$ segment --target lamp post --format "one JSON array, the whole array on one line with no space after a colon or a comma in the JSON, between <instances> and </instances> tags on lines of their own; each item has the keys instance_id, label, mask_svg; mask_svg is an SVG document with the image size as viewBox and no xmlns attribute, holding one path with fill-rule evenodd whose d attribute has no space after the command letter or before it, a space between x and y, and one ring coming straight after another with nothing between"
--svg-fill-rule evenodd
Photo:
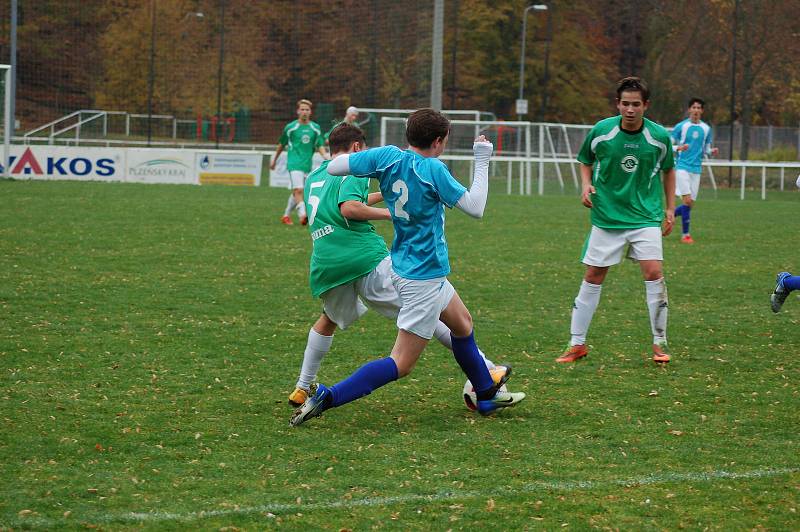
<instances>
[{"instance_id":1,"label":"lamp post","mask_svg":"<svg viewBox=\"0 0 800 532\"><path fill-rule=\"evenodd\" d=\"M222 87L222 81L224 58L224 39L225 23L224 19L225 15L225 0L220 0L220 10L221 14L220 19L220 50L218 72L217 110L217 119L215 135L215 148L219 149L220 124L222 120L221 113Z\"/></svg>"},{"instance_id":2,"label":"lamp post","mask_svg":"<svg viewBox=\"0 0 800 532\"><path fill-rule=\"evenodd\" d=\"M151 39L150 46L149 69L148 81L147 120L147 146L150 147L152 134L152 102L153 96L154 74L155 42L156 20L156 9L155 0L151 0Z\"/></svg>"},{"instance_id":3,"label":"lamp post","mask_svg":"<svg viewBox=\"0 0 800 532\"><path fill-rule=\"evenodd\" d=\"M522 20L522 29L520 59L519 88L518 100L516 104L517 120L520 121L522 115L527 113L527 103L524 99L524 83L525 61L526 42L527 22L527 16L530 10L543 11L548 10L548 6L544 4L534 4L526 7L523 13ZM521 137L518 131L517 136L517 153L520 149Z\"/></svg>"},{"instance_id":4,"label":"lamp post","mask_svg":"<svg viewBox=\"0 0 800 532\"><path fill-rule=\"evenodd\" d=\"M549 79L549 62L550 48L552 40L552 10L547 8L546 34L546 38L544 62L544 74L542 84L542 102L539 117L539 122L544 122L544 117L548 101L548 94L547 87Z\"/></svg>"},{"instance_id":5,"label":"lamp post","mask_svg":"<svg viewBox=\"0 0 800 532\"><path fill-rule=\"evenodd\" d=\"M521 40L520 63L519 86L519 93L518 100L524 100L524 83L525 61L526 44L527 18L528 12L532 10L541 11L548 11L548 6L544 4L534 4L525 8L523 14L522 35ZM520 115L525 113L520 113L518 109L518 120L520 119Z\"/></svg>"}]
</instances>

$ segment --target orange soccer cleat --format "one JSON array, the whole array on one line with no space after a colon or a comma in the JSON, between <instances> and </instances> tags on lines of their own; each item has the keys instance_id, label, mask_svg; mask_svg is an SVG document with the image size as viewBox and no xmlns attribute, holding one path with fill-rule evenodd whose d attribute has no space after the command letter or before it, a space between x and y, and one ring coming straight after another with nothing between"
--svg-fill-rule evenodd
<instances>
[{"instance_id":1,"label":"orange soccer cleat","mask_svg":"<svg viewBox=\"0 0 800 532\"><path fill-rule=\"evenodd\" d=\"M670 363L671 357L667 351L667 344L653 344L653 361L656 363L661 364Z\"/></svg>"},{"instance_id":2,"label":"orange soccer cleat","mask_svg":"<svg viewBox=\"0 0 800 532\"><path fill-rule=\"evenodd\" d=\"M690 244L694 244L695 242L691 236L687 234L682 236L681 241L683 243Z\"/></svg>"},{"instance_id":3,"label":"orange soccer cleat","mask_svg":"<svg viewBox=\"0 0 800 532\"><path fill-rule=\"evenodd\" d=\"M569 346L567 350L561 356L556 359L556 362L563 363L575 362L575 361L588 355L588 350L585 344Z\"/></svg>"},{"instance_id":4,"label":"orange soccer cleat","mask_svg":"<svg viewBox=\"0 0 800 532\"><path fill-rule=\"evenodd\" d=\"M285 225L293 225L293 223L291 219L288 215L285 215L281 217L281 223Z\"/></svg>"}]
</instances>

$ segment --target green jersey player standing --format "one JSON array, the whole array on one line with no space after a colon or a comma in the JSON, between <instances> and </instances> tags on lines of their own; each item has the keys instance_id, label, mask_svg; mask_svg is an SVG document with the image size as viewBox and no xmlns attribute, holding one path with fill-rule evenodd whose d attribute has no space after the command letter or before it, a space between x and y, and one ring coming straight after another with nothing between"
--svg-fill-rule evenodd
<instances>
[{"instance_id":1,"label":"green jersey player standing","mask_svg":"<svg viewBox=\"0 0 800 532\"><path fill-rule=\"evenodd\" d=\"M573 362L587 355L586 336L595 310L599 302L602 284L610 266L620 262L627 246L629 259L638 261L643 275L653 337L653 360L658 363L669 363L666 334L668 301L662 266L662 238L672 231L674 220L675 169L670 138L665 128L643 117L649 103L649 91L644 81L635 77L627 77L618 82L616 103L620 115L599 121L587 135L578 156L581 167L583 205L591 209L591 230L584 245L581 260L586 266L586 273L572 310L570 345L556 362ZM666 210L662 199L666 197Z\"/></svg>"},{"instance_id":2,"label":"green jersey player standing","mask_svg":"<svg viewBox=\"0 0 800 532\"><path fill-rule=\"evenodd\" d=\"M306 178L312 168L313 153L317 150L324 158L328 158L324 148L324 139L319 125L310 120L312 109L312 103L308 100L302 99L297 102L297 120L291 122L285 126L279 141L275 154L272 158L270 169L275 170L278 158L283 150L287 149L287 169L289 173L291 193L287 203L287 207L281 221L287 225L292 225L290 214L297 207L301 225L306 225L307 219L303 197L303 189Z\"/></svg>"}]
</instances>

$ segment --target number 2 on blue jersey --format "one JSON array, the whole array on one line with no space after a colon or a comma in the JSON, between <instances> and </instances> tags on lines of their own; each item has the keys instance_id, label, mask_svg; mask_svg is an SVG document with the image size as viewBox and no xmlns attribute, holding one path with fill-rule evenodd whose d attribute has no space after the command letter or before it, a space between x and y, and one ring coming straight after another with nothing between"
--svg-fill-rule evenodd
<instances>
[{"instance_id":1,"label":"number 2 on blue jersey","mask_svg":"<svg viewBox=\"0 0 800 532\"><path fill-rule=\"evenodd\" d=\"M409 214L404 209L404 207L408 201L408 188L406 184L403 180L397 180L392 185L392 191L401 195L395 202L394 209L394 213L397 218L402 218L408 221L410 220Z\"/></svg>"}]
</instances>

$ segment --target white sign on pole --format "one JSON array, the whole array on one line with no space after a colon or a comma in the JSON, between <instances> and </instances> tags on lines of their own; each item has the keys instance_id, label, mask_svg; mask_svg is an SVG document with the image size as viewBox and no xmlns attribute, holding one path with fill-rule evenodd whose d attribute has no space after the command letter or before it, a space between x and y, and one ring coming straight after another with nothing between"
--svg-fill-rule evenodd
<instances>
[{"instance_id":1,"label":"white sign on pole","mask_svg":"<svg viewBox=\"0 0 800 532\"><path fill-rule=\"evenodd\" d=\"M517 99L516 102L516 114L519 115L524 115L528 113L528 100L526 99Z\"/></svg>"},{"instance_id":2,"label":"white sign on pole","mask_svg":"<svg viewBox=\"0 0 800 532\"><path fill-rule=\"evenodd\" d=\"M196 152L196 168L200 184L214 184L260 186L263 157L261 153L238 153L210 151L206 152Z\"/></svg>"}]
</instances>

